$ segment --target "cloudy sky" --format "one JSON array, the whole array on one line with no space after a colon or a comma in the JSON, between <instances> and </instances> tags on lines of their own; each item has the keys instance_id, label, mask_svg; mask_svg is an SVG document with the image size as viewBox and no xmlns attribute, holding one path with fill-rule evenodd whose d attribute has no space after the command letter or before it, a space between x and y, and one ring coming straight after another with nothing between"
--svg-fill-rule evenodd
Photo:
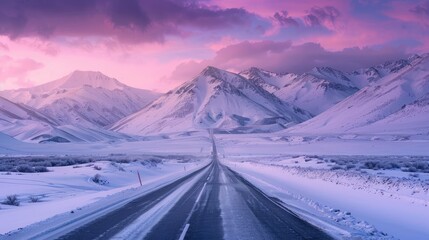
<instances>
[{"instance_id":1,"label":"cloudy sky","mask_svg":"<svg viewBox=\"0 0 429 240\"><path fill-rule=\"evenodd\" d=\"M298 0L93 0L0 0L0 90L38 85L61 77L76 69L100 71L131 86L164 91L190 79L208 65L235 71L255 66L278 72L305 72L316 66L330 66L346 71L381 63L387 60L404 57L412 53L429 52L429 0Z\"/></svg>"}]
</instances>

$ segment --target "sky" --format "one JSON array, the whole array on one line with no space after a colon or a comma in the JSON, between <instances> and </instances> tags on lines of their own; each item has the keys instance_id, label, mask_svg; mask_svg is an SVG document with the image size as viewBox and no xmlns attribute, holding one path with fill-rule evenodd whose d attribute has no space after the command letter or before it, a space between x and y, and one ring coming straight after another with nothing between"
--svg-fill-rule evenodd
<instances>
[{"instance_id":1,"label":"sky","mask_svg":"<svg viewBox=\"0 0 429 240\"><path fill-rule=\"evenodd\" d=\"M166 91L194 77L208 65L236 72L255 66L271 71L300 73L308 71L317 66L329 66L344 71L350 71L379 64L389 60L403 58L415 53L419 54L429 52L429 0L312 0L122 0L0 0L0 90L30 87L48 82L64 76L75 70L86 70L99 71L130 86L160 91Z\"/></svg>"}]
</instances>

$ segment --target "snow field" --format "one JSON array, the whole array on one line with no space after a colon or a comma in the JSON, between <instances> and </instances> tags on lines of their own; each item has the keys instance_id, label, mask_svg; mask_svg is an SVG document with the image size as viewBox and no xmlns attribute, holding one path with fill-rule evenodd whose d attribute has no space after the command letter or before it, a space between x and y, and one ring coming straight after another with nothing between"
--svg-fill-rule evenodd
<instances>
[{"instance_id":1,"label":"snow field","mask_svg":"<svg viewBox=\"0 0 429 240\"><path fill-rule=\"evenodd\" d=\"M50 229L79 220L89 221L103 213L123 205L127 202L145 193L175 180L208 164L210 158L206 157L198 161L183 162L183 160L169 160L155 166L143 166L140 162L122 163L114 163L106 161L70 166L49 168L52 172L42 173L0 173L0 199L3 200L7 195L17 194L21 202L20 206L14 206L0 205L0 234L15 232L22 238L33 236L43 230ZM102 178L109 182L104 185L97 184L90 179L96 174L100 174ZM28 196L40 196L40 202L32 203L28 201ZM141 188L136 171L140 173L143 185ZM91 217L81 218L89 213ZM96 171L95 165L102 169ZM12 234L12 238L17 237Z\"/></svg>"},{"instance_id":2,"label":"snow field","mask_svg":"<svg viewBox=\"0 0 429 240\"><path fill-rule=\"evenodd\" d=\"M355 174L345 171L334 171L327 169L317 169L310 166L303 166L305 161L298 162L297 166L292 167L279 164L277 159L273 160L268 157L258 158L241 156L241 157L229 157L222 161L233 170L238 172L269 195L281 199L285 205L308 220L343 239L390 239L394 238L405 239L424 239L429 233L429 203L428 182L424 179L408 179L403 176L395 178L392 173L384 178L392 181L381 181L379 176L370 173L364 174Z\"/></svg>"}]
</instances>

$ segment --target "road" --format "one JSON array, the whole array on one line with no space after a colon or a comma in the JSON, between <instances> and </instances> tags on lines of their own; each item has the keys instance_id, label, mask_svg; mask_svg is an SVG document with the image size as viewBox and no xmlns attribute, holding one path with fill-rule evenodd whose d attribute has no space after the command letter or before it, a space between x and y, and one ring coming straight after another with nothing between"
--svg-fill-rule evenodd
<instances>
[{"instance_id":1,"label":"road","mask_svg":"<svg viewBox=\"0 0 429 240\"><path fill-rule=\"evenodd\" d=\"M134 200L122 207L69 232L56 238L61 240L82 239L122 239L123 231L131 233L126 239L146 239L150 240L175 239L292 239L333 239L318 228L303 220L286 208L275 199L269 197L234 171L219 162L215 140L212 135L213 142L212 153L212 163L206 167L188 175L170 184ZM166 213L145 232L143 236L131 234L139 230L139 226L135 222L145 214L157 206L161 208L166 198L182 188L186 184L191 184L171 205ZM135 227L130 229L131 224Z\"/></svg>"},{"instance_id":2,"label":"road","mask_svg":"<svg viewBox=\"0 0 429 240\"><path fill-rule=\"evenodd\" d=\"M153 229L143 238L148 240L163 239L268 239L333 239L316 227L303 220L273 199L266 195L235 172L220 163L218 158L216 144L213 137L213 162L209 173L198 181L194 187L187 192Z\"/></svg>"}]
</instances>

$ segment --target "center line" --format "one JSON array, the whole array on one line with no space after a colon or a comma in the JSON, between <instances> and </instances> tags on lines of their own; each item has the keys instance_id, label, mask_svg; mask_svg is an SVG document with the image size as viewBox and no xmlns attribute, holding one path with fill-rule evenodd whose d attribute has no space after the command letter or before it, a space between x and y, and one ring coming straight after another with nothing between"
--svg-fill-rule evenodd
<instances>
[{"instance_id":1,"label":"center line","mask_svg":"<svg viewBox=\"0 0 429 240\"><path fill-rule=\"evenodd\" d=\"M180 236L179 240L184 240L184 239L189 228L190 224L186 224L185 227L182 232Z\"/></svg>"},{"instance_id":2,"label":"center line","mask_svg":"<svg viewBox=\"0 0 429 240\"><path fill-rule=\"evenodd\" d=\"M196 204L200 199L202 194L207 183L204 183L203 187L198 196L195 202Z\"/></svg>"}]
</instances>

